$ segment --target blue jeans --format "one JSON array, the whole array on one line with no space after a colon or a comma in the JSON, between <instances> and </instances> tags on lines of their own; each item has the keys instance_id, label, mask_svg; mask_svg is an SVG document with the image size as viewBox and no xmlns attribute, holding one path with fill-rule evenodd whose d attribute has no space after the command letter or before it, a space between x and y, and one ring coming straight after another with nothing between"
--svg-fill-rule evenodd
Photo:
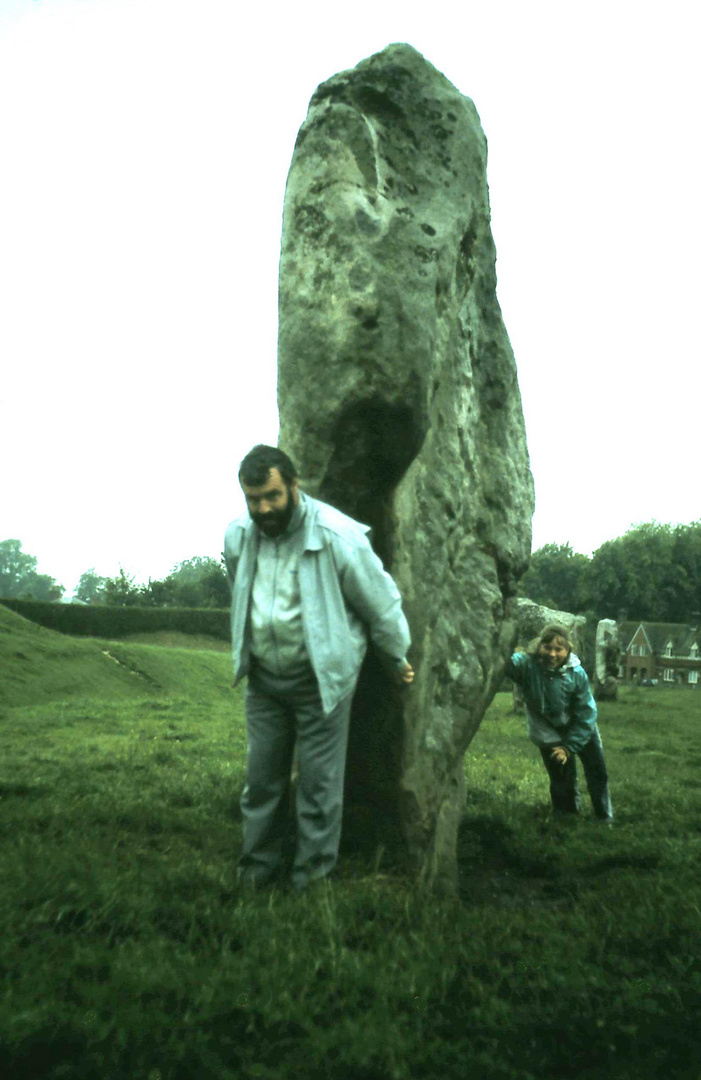
<instances>
[{"instance_id":1,"label":"blue jeans","mask_svg":"<svg viewBox=\"0 0 701 1080\"><path fill-rule=\"evenodd\" d=\"M298 773L296 800L296 849L292 877L294 889L302 889L313 879L326 876L336 864L341 833L345 766L352 695L343 700L329 715L324 715L317 681L311 668L295 677L278 677L253 666L248 678L245 702L248 740L246 783L241 800L244 836L239 868L240 879L262 884L275 878L282 871L284 840L290 825L291 768L296 744Z\"/></svg>"},{"instance_id":2,"label":"blue jeans","mask_svg":"<svg viewBox=\"0 0 701 1080\"><path fill-rule=\"evenodd\" d=\"M552 760L550 756L553 746L539 748L550 779L550 793L554 811L561 813L578 813L581 805L577 779L576 756L581 760L594 813L597 818L604 820L613 820L613 813L608 784L608 776L600 733L596 724L590 740L577 754L570 754L566 763L562 765Z\"/></svg>"}]
</instances>

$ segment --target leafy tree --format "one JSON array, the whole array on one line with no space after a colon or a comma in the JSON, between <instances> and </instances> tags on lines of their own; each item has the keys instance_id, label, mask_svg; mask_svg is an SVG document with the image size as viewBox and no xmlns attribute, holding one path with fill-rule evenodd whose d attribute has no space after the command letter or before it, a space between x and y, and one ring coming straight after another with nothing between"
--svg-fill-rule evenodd
<instances>
[{"instance_id":1,"label":"leafy tree","mask_svg":"<svg viewBox=\"0 0 701 1080\"><path fill-rule=\"evenodd\" d=\"M584 612L591 604L590 577L591 560L586 556L575 552L567 542L563 545L551 544L543 546L532 555L529 568L521 580L520 591L522 595L544 606L577 614Z\"/></svg>"},{"instance_id":2,"label":"leafy tree","mask_svg":"<svg viewBox=\"0 0 701 1080\"><path fill-rule=\"evenodd\" d=\"M105 581L104 589L101 595L101 602L108 606L136 606L143 603L143 587L135 585L133 576L127 575L121 566L119 575Z\"/></svg>"},{"instance_id":3,"label":"leafy tree","mask_svg":"<svg viewBox=\"0 0 701 1080\"><path fill-rule=\"evenodd\" d=\"M196 557L177 564L164 580L149 580L148 585L136 585L133 578L121 568L119 575L113 578L102 577L92 568L83 573L74 594L75 599L87 603L121 606L139 606L221 608L228 607L230 600L229 586L223 563L209 557Z\"/></svg>"},{"instance_id":4,"label":"leafy tree","mask_svg":"<svg viewBox=\"0 0 701 1080\"><path fill-rule=\"evenodd\" d=\"M0 594L7 597L18 596L17 591L27 579L36 570L37 558L22 552L22 545L20 541L15 539L8 539L0 542Z\"/></svg>"},{"instance_id":5,"label":"leafy tree","mask_svg":"<svg viewBox=\"0 0 701 1080\"><path fill-rule=\"evenodd\" d=\"M94 568L91 568L82 574L78 584L73 595L75 600L88 604L104 603L104 594L108 579L105 577L97 575Z\"/></svg>"},{"instance_id":6,"label":"leafy tree","mask_svg":"<svg viewBox=\"0 0 701 1080\"><path fill-rule=\"evenodd\" d=\"M652 522L635 526L621 537L604 543L593 555L591 569L593 604L599 617L616 617L624 611L630 619L679 622L684 621L699 607L699 568L701 564L701 526L672 526Z\"/></svg>"},{"instance_id":7,"label":"leafy tree","mask_svg":"<svg viewBox=\"0 0 701 1080\"><path fill-rule=\"evenodd\" d=\"M64 593L64 587L56 582L54 578L36 572L37 558L22 551L22 543L16 539L8 539L0 542L0 596L47 601L58 601Z\"/></svg>"},{"instance_id":8,"label":"leafy tree","mask_svg":"<svg viewBox=\"0 0 701 1080\"><path fill-rule=\"evenodd\" d=\"M677 618L673 621L686 621L701 612L701 520L686 526L681 525L674 528L674 538L673 561L676 590L676 606Z\"/></svg>"},{"instance_id":9,"label":"leafy tree","mask_svg":"<svg viewBox=\"0 0 701 1080\"><path fill-rule=\"evenodd\" d=\"M146 601L161 606L216 608L226 608L230 600L229 588L225 570L222 563L210 557L194 557L177 565L168 577L161 581L150 581L145 590Z\"/></svg>"}]
</instances>

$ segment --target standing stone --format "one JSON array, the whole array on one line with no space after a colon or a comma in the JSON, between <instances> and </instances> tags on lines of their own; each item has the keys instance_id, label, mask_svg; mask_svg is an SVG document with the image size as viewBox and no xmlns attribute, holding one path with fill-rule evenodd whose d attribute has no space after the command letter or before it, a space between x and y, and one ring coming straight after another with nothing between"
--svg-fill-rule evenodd
<instances>
[{"instance_id":1,"label":"standing stone","mask_svg":"<svg viewBox=\"0 0 701 1080\"><path fill-rule=\"evenodd\" d=\"M562 627L567 633L575 653L586 666L586 617L546 607L526 598L518 598L518 616L517 647L524 650L538 638L545 627L554 624ZM525 705L520 687L513 683L513 713L525 713Z\"/></svg>"},{"instance_id":2,"label":"standing stone","mask_svg":"<svg viewBox=\"0 0 701 1080\"><path fill-rule=\"evenodd\" d=\"M366 661L354 706L347 767L344 835L347 847L387 845L402 855L417 880L429 888L454 890L457 882L456 836L464 801L463 756L498 685L516 632L516 586L529 561L533 493L515 364L496 296L495 258L486 179L486 142L473 104L409 45L393 45L318 87L298 136L286 187L279 286L279 376L280 444L298 465L302 488L372 526L374 546L400 587L414 640L410 657L418 675L410 690L395 686L372 651Z\"/></svg>"},{"instance_id":3,"label":"standing stone","mask_svg":"<svg viewBox=\"0 0 701 1080\"><path fill-rule=\"evenodd\" d=\"M575 653L586 666L587 659L585 634L587 621L586 617L546 607L526 598L518 598L518 646L524 648L537 638L545 627L552 624L562 626L567 632Z\"/></svg>"},{"instance_id":4,"label":"standing stone","mask_svg":"<svg viewBox=\"0 0 701 1080\"><path fill-rule=\"evenodd\" d=\"M620 634L619 628L615 620L605 619L598 622L596 632L594 694L597 700L615 701L618 697L618 677L621 651Z\"/></svg>"}]
</instances>

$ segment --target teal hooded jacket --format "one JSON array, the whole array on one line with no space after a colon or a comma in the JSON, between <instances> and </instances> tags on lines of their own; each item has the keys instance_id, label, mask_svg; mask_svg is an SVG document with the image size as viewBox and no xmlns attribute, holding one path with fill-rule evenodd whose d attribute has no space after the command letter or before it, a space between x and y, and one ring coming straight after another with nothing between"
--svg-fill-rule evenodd
<instances>
[{"instance_id":1,"label":"teal hooded jacket","mask_svg":"<svg viewBox=\"0 0 701 1080\"><path fill-rule=\"evenodd\" d=\"M367 649L367 635L398 671L404 667L410 643L409 628L402 609L401 597L396 585L367 540L370 529L329 505L299 492L305 512L303 522L304 536L299 575L303 629L307 654L318 681L324 713L329 714L339 702L354 691L360 668ZM224 554L232 595L231 620L233 665L236 684L248 673L250 654L250 607L260 536L257 526L247 514L230 523L226 531Z\"/></svg>"},{"instance_id":2,"label":"teal hooded jacket","mask_svg":"<svg viewBox=\"0 0 701 1080\"><path fill-rule=\"evenodd\" d=\"M535 657L523 652L515 652L507 663L505 673L521 688L527 712L529 738L540 747L560 745L575 754L586 746L596 729L597 709L591 690L588 677L576 655L571 652L564 666L550 671Z\"/></svg>"}]
</instances>

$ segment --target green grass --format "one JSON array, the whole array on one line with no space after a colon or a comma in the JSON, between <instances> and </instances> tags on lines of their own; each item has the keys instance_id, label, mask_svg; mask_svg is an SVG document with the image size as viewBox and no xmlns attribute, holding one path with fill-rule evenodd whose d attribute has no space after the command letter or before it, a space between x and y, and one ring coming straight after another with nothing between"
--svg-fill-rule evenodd
<instances>
[{"instance_id":1,"label":"green grass","mask_svg":"<svg viewBox=\"0 0 701 1080\"><path fill-rule=\"evenodd\" d=\"M0 987L0 1056L13 1080L240 1080L404 1080L563 1080L569 1078L699 1080L701 990L699 884L701 856L701 695L660 689L623 694L620 702L602 706L601 724L618 826L603 830L593 823L585 791L582 818L565 826L550 822L546 773L506 695L498 696L465 757L468 800L460 841L461 891L456 901L430 901L384 864L344 857L339 880L298 896L282 891L242 896L235 883L245 751L241 692L231 692L229 658L211 652L130 644L107 667L98 659L109 643L75 642L41 631L44 666L38 662L27 624L13 616L0 635L6 702L0 713ZM35 684L4 678L15 651L24 651L37 674Z\"/></svg>"},{"instance_id":2,"label":"green grass","mask_svg":"<svg viewBox=\"0 0 701 1080\"><path fill-rule=\"evenodd\" d=\"M109 701L178 695L209 700L229 698L232 676L230 655L220 649L221 643L202 638L196 639L201 648L183 647L167 649L152 645L69 637L30 622L0 604L0 707L51 702L82 697ZM185 635L165 635L167 639L183 644ZM152 637L159 642L164 635L156 634Z\"/></svg>"}]
</instances>

